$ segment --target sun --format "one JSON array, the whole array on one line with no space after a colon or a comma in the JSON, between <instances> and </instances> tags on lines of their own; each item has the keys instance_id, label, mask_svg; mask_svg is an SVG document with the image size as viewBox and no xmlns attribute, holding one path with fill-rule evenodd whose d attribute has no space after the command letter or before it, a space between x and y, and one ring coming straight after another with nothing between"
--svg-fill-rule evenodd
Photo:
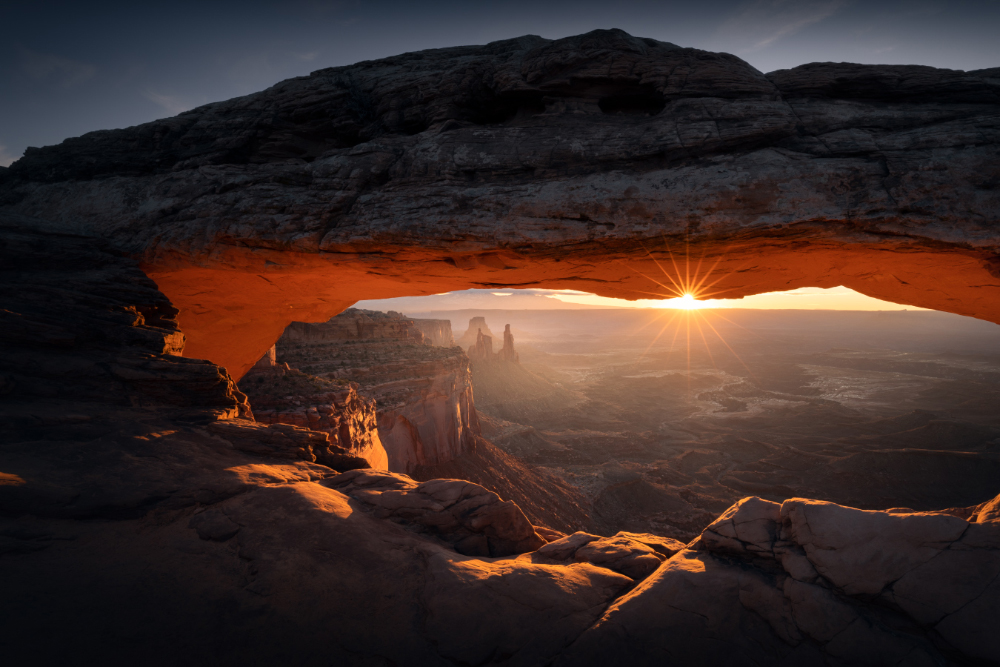
<instances>
[{"instance_id":1,"label":"sun","mask_svg":"<svg viewBox=\"0 0 1000 667\"><path fill-rule=\"evenodd\" d=\"M700 309L704 305L696 299L691 293L684 293L682 296L672 300L674 307L686 310Z\"/></svg>"},{"instance_id":2,"label":"sun","mask_svg":"<svg viewBox=\"0 0 1000 667\"><path fill-rule=\"evenodd\" d=\"M685 293L680 296L661 300L659 304L660 308L687 310L696 310L710 307L709 303L699 300L691 293Z\"/></svg>"}]
</instances>

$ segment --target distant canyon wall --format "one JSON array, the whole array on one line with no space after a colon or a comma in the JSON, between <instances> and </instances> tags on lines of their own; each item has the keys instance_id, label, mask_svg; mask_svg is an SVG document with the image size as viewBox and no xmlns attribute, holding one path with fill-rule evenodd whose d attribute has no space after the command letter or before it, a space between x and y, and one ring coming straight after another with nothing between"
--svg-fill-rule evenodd
<instances>
[{"instance_id":1,"label":"distant canyon wall","mask_svg":"<svg viewBox=\"0 0 1000 667\"><path fill-rule=\"evenodd\" d=\"M418 327L419 321L394 313L350 309L323 324L292 323L277 343L278 360L292 367L327 380L349 380L358 384L360 394L375 401L378 437L386 452L388 469L395 472L410 472L417 467L445 463L472 449L480 430L473 397L471 370L467 356L457 348L434 346L434 339L451 341L450 321L425 320L423 326L432 333L428 337Z\"/></svg>"},{"instance_id":2,"label":"distant canyon wall","mask_svg":"<svg viewBox=\"0 0 1000 667\"><path fill-rule=\"evenodd\" d=\"M431 319L424 319L414 318L412 321L414 325L425 337L429 343L436 346L447 347L455 345L451 324L451 320Z\"/></svg>"}]
</instances>

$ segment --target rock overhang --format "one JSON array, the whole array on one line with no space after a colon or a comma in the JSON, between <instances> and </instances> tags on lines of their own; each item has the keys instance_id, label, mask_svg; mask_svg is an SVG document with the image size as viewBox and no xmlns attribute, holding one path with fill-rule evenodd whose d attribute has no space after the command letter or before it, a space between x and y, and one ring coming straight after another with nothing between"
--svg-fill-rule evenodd
<instances>
[{"instance_id":1,"label":"rock overhang","mask_svg":"<svg viewBox=\"0 0 1000 667\"><path fill-rule=\"evenodd\" d=\"M764 75L734 56L689 49L612 30L551 41L531 36L481 46L433 50L313 72L258 93L125 130L96 132L53 147L31 150L0 177L1 209L101 235L144 261L143 267L178 307L190 354L213 359L239 377L293 320L324 320L362 298L426 294L470 287L566 287L630 299L666 292L673 261L679 274L715 266L713 290L725 298L798 287L846 285L870 296L999 321L1000 115L1000 70L961 72L924 67L816 63Z\"/></svg>"}]
</instances>

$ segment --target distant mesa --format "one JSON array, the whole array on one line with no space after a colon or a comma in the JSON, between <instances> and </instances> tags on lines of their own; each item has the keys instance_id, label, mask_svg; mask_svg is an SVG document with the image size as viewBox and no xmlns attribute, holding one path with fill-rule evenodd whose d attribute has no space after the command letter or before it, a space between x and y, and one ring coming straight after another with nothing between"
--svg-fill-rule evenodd
<instances>
[{"instance_id":1,"label":"distant mesa","mask_svg":"<svg viewBox=\"0 0 1000 667\"><path fill-rule=\"evenodd\" d=\"M498 337L490 330L484 316L477 316L470 319L468 328L457 342L463 349L467 349L471 346L477 345L478 337L478 331L494 340Z\"/></svg>"}]
</instances>

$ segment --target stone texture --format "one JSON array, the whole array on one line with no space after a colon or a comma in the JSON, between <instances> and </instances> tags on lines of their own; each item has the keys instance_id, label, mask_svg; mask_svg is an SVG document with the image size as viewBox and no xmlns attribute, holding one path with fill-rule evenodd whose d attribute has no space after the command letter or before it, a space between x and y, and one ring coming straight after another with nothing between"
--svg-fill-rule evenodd
<instances>
[{"instance_id":1,"label":"stone texture","mask_svg":"<svg viewBox=\"0 0 1000 667\"><path fill-rule=\"evenodd\" d=\"M445 463L471 450L480 432L474 400L469 360L460 349L436 347L428 344L412 320L398 314L350 309L323 324L293 323L277 343L279 361L318 378L317 383L353 381L364 397L375 401L378 437L386 452L388 469L397 472L411 473L419 466L433 466ZM304 406L308 401L297 399Z\"/></svg>"},{"instance_id":2,"label":"stone texture","mask_svg":"<svg viewBox=\"0 0 1000 667\"><path fill-rule=\"evenodd\" d=\"M452 331L450 320L412 318L413 325L424 335L426 341L433 345L443 347L450 347L455 344Z\"/></svg>"},{"instance_id":3,"label":"stone texture","mask_svg":"<svg viewBox=\"0 0 1000 667\"><path fill-rule=\"evenodd\" d=\"M360 299L436 293L467 287L564 287L631 299L670 294L674 280L713 270L711 295L732 297L804 286L846 286L879 298L1000 321L996 228L998 212L998 82L995 71L963 72L920 67L820 63L764 75L736 57L685 48L609 30L552 41L530 36L481 46L441 49L318 71L246 97L206 105L172 118L122 130L97 132L29 152L0 175L1 208L53 222L65 229L88 230L143 258L145 269L178 309L191 356L212 359L240 378L291 321L323 321Z\"/></svg>"},{"instance_id":4,"label":"stone texture","mask_svg":"<svg viewBox=\"0 0 1000 667\"><path fill-rule=\"evenodd\" d=\"M334 382L306 374L288 367L287 363L278 365L266 354L240 381L250 402L254 407L255 420L264 424L288 424L326 433L331 444L318 455L320 461L342 470L356 467L327 457L346 454L366 460L371 468L388 470L388 457L378 434L375 400L359 395L357 385L342 380Z\"/></svg>"},{"instance_id":5,"label":"stone texture","mask_svg":"<svg viewBox=\"0 0 1000 667\"><path fill-rule=\"evenodd\" d=\"M384 472L355 470L330 479L325 484L371 506L375 516L415 526L452 544L459 553L478 556L503 556L533 551L547 542L536 531L517 506L476 484L460 480L435 479L418 483L403 475Z\"/></svg>"},{"instance_id":6,"label":"stone texture","mask_svg":"<svg viewBox=\"0 0 1000 667\"><path fill-rule=\"evenodd\" d=\"M603 537L582 532L577 533L552 541L538 549L532 557L536 562L555 561L586 562L618 572L640 582L654 572L664 560L683 549L683 543L658 536L621 532L612 537Z\"/></svg>"},{"instance_id":7,"label":"stone texture","mask_svg":"<svg viewBox=\"0 0 1000 667\"><path fill-rule=\"evenodd\" d=\"M675 660L706 664L953 664L952 660L997 661L1000 656L995 614L1000 608L1000 561L996 556L1000 535L995 522L971 523L950 514L865 511L814 500L792 499L780 504L749 497L726 511L693 543L672 558L630 594L622 598L558 660L557 664L605 664L611 659L642 665ZM553 549L575 535L542 548Z\"/></svg>"}]
</instances>

